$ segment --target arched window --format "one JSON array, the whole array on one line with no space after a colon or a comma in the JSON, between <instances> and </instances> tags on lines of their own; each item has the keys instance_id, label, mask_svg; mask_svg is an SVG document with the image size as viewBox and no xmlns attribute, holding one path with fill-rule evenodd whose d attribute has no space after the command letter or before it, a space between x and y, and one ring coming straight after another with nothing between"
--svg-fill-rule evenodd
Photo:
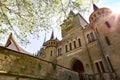
<instances>
[{"instance_id":1,"label":"arched window","mask_svg":"<svg viewBox=\"0 0 120 80\"><path fill-rule=\"evenodd\" d=\"M62 53L62 48L60 48L60 56Z\"/></svg>"},{"instance_id":2,"label":"arched window","mask_svg":"<svg viewBox=\"0 0 120 80\"><path fill-rule=\"evenodd\" d=\"M91 31L90 35L91 37L91 41L95 41L95 38L93 33Z\"/></svg>"},{"instance_id":3,"label":"arched window","mask_svg":"<svg viewBox=\"0 0 120 80\"><path fill-rule=\"evenodd\" d=\"M58 48L58 55L59 57L62 53L62 48Z\"/></svg>"},{"instance_id":4,"label":"arched window","mask_svg":"<svg viewBox=\"0 0 120 80\"><path fill-rule=\"evenodd\" d=\"M53 53L51 49L51 54L50 54L52 57L52 53Z\"/></svg>"},{"instance_id":5,"label":"arched window","mask_svg":"<svg viewBox=\"0 0 120 80\"><path fill-rule=\"evenodd\" d=\"M81 42L80 38L78 38L78 42L79 46L81 46Z\"/></svg>"},{"instance_id":6,"label":"arched window","mask_svg":"<svg viewBox=\"0 0 120 80\"><path fill-rule=\"evenodd\" d=\"M87 34L87 38L89 43L91 42L90 34Z\"/></svg>"},{"instance_id":7,"label":"arched window","mask_svg":"<svg viewBox=\"0 0 120 80\"><path fill-rule=\"evenodd\" d=\"M66 44L65 46L66 52L68 52L68 48Z\"/></svg>"},{"instance_id":8,"label":"arched window","mask_svg":"<svg viewBox=\"0 0 120 80\"><path fill-rule=\"evenodd\" d=\"M74 48L76 48L76 41L74 41Z\"/></svg>"},{"instance_id":9,"label":"arched window","mask_svg":"<svg viewBox=\"0 0 120 80\"><path fill-rule=\"evenodd\" d=\"M105 69L102 61L99 61L95 63L98 73L103 72L104 74L105 70Z\"/></svg>"}]
</instances>

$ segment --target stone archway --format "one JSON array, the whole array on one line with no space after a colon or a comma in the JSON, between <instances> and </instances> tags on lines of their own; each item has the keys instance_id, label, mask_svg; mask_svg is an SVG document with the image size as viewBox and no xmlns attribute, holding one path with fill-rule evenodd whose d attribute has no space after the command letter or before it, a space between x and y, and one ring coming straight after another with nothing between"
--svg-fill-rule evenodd
<instances>
[{"instance_id":1,"label":"stone archway","mask_svg":"<svg viewBox=\"0 0 120 80\"><path fill-rule=\"evenodd\" d=\"M73 70L79 73L79 75L83 74L84 72L84 67L81 61L77 60L74 60L73 64L72 65L72 70Z\"/></svg>"}]
</instances>

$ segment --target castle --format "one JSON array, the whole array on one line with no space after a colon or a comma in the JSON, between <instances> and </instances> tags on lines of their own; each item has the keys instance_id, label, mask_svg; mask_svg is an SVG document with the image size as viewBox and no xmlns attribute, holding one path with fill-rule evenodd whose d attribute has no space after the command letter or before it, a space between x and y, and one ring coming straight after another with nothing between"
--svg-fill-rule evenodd
<instances>
[{"instance_id":1,"label":"castle","mask_svg":"<svg viewBox=\"0 0 120 80\"><path fill-rule=\"evenodd\" d=\"M62 40L60 41L56 38L54 36L54 32L52 32L51 37L48 41L44 42L43 46L39 52L38 53L36 57L43 60L51 62L54 64L58 65L76 72L79 76L81 80L88 80L91 78L97 80L119 80L120 72L120 60L119 62L120 56L120 50L119 52L120 44L120 38L119 40L120 34L120 26L119 28L120 22L119 24L120 19L120 15L117 15L108 8L98 8L94 3L93 6L94 12L90 15L89 19L90 23L88 23L79 13L77 14L73 14L75 13L71 11L69 14L69 15L60 26L62 31ZM50 74L54 72L53 71L50 65L42 63L41 63L46 69L45 68L43 72L46 72ZM69 76L69 79L67 79L68 80L76 80ZM62 80L66 80L66 79L60 79ZM56 68L56 69L60 70L57 68Z\"/></svg>"}]
</instances>

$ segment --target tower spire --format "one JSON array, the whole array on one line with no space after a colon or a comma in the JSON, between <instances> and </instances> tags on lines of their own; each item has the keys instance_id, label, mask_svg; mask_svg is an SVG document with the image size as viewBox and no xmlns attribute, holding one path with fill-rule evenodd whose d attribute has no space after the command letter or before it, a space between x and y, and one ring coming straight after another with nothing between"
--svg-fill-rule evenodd
<instances>
[{"instance_id":1,"label":"tower spire","mask_svg":"<svg viewBox=\"0 0 120 80\"><path fill-rule=\"evenodd\" d=\"M52 29L52 32L50 40L53 39L54 39L54 31Z\"/></svg>"},{"instance_id":2,"label":"tower spire","mask_svg":"<svg viewBox=\"0 0 120 80\"><path fill-rule=\"evenodd\" d=\"M96 4L93 3L93 10L95 11L99 9L96 5Z\"/></svg>"}]
</instances>

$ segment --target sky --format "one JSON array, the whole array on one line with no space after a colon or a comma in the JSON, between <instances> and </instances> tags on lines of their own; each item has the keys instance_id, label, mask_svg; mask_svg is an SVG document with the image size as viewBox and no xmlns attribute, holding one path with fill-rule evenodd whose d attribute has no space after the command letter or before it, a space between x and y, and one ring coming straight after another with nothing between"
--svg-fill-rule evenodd
<instances>
[{"instance_id":1,"label":"sky","mask_svg":"<svg viewBox=\"0 0 120 80\"><path fill-rule=\"evenodd\" d=\"M111 9L112 10L117 12L120 11L120 0L101 0L97 3L95 3L99 8L106 7ZM40 49L41 46L44 39L45 33L42 33L40 34L44 36L41 36L39 40L31 40L31 43L33 44L29 44L25 47L27 48L23 47L23 48L29 52L33 53ZM54 29L55 36L59 39L61 39L61 34L60 36L61 32L60 34L60 29ZM50 35L52 31L50 32L47 34L46 33L47 39L45 40L47 40L52 36Z\"/></svg>"},{"instance_id":2,"label":"sky","mask_svg":"<svg viewBox=\"0 0 120 80\"><path fill-rule=\"evenodd\" d=\"M96 5L101 8L102 7L106 7L112 9L114 11L120 11L119 8L120 10L120 0L100 0Z\"/></svg>"},{"instance_id":3,"label":"sky","mask_svg":"<svg viewBox=\"0 0 120 80\"><path fill-rule=\"evenodd\" d=\"M22 48L31 53L34 53L38 51L39 49L40 51L41 46L43 43L45 35L45 32L41 32L40 34L40 36L41 34L40 39L36 40L38 39L32 39L30 40L31 44L29 44L26 46L21 46ZM97 3L95 3L99 8L106 7L111 9L112 10L117 12L120 11L120 0L99 0L99 2ZM61 31L59 27L59 24L58 27L54 29L55 37L56 37L61 40ZM47 40L51 37L52 29L50 32L46 34L46 40Z\"/></svg>"}]
</instances>

